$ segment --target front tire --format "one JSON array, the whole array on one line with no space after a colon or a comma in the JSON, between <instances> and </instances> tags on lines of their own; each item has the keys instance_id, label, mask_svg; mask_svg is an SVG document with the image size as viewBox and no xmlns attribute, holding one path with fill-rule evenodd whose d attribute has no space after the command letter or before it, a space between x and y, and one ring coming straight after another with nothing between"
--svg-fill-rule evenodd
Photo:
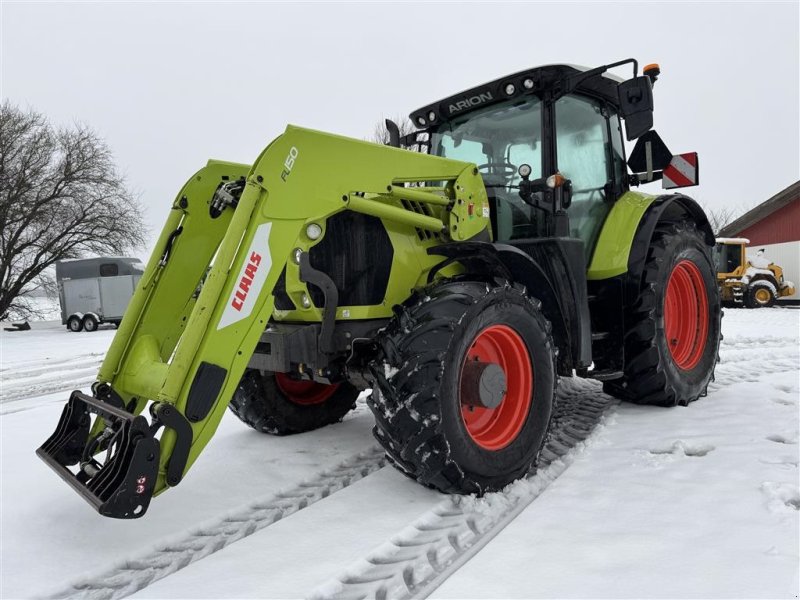
<instances>
[{"instance_id":1,"label":"front tire","mask_svg":"<svg viewBox=\"0 0 800 600\"><path fill-rule=\"evenodd\" d=\"M358 389L346 382L330 385L294 379L288 374L264 372L249 368L243 376L228 406L239 419L252 428L262 432L277 435L289 435L313 430L341 421L347 412L352 409L359 394Z\"/></svg>"},{"instance_id":2,"label":"front tire","mask_svg":"<svg viewBox=\"0 0 800 600\"><path fill-rule=\"evenodd\" d=\"M529 472L545 440L551 416L555 382L554 346L549 324L539 310L539 302L526 296L523 291L507 285L493 287L478 282L447 282L412 298L398 313L379 340L381 357L370 365L376 383L368 403L376 418L374 433L392 463L405 474L423 484L446 493L484 493L500 489Z\"/></svg>"},{"instance_id":3,"label":"front tire","mask_svg":"<svg viewBox=\"0 0 800 600\"><path fill-rule=\"evenodd\" d=\"M771 282L764 280L758 280L751 283L747 290L745 298L745 302L748 308L766 308L771 307L775 304L776 292L775 286Z\"/></svg>"},{"instance_id":4,"label":"front tire","mask_svg":"<svg viewBox=\"0 0 800 600\"><path fill-rule=\"evenodd\" d=\"M625 354L626 360L623 378L604 383L604 391L621 399L637 403L664 406L686 405L705 394L716 364L720 340L721 306L710 249L692 222L658 224L648 253L638 298L626 312Z\"/></svg>"}]
</instances>

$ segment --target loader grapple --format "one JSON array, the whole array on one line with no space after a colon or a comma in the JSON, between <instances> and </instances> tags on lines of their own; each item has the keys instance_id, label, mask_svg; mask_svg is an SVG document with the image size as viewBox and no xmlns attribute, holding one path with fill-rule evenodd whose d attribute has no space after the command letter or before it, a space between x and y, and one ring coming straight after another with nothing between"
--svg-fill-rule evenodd
<instances>
[{"instance_id":1,"label":"loader grapple","mask_svg":"<svg viewBox=\"0 0 800 600\"><path fill-rule=\"evenodd\" d=\"M133 415L102 400L74 391L63 411L55 432L37 451L37 455L101 514L108 517L128 519L144 515L152 497L158 473L160 446L144 416ZM91 413L103 419L105 427L98 435L91 435ZM102 463L97 460L104 452L105 459ZM76 473L67 467L78 465Z\"/></svg>"}]
</instances>

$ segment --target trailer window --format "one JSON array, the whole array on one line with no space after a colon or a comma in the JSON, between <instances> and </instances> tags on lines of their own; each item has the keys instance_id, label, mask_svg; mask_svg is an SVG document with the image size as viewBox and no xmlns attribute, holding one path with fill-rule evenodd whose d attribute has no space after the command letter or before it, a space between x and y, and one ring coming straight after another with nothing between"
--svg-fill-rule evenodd
<instances>
[{"instance_id":1,"label":"trailer window","mask_svg":"<svg viewBox=\"0 0 800 600\"><path fill-rule=\"evenodd\" d=\"M119 272L118 264L114 263L105 263L100 265L100 277L109 277L118 276Z\"/></svg>"}]
</instances>

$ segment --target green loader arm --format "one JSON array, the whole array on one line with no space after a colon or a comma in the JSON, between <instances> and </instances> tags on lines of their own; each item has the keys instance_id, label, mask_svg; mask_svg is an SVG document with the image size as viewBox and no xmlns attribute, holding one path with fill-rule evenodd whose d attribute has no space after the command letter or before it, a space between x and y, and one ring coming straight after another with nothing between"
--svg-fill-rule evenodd
<instances>
[{"instance_id":1,"label":"green loader arm","mask_svg":"<svg viewBox=\"0 0 800 600\"><path fill-rule=\"evenodd\" d=\"M425 229L453 240L466 240L489 228L488 215L472 205L487 206L486 190L474 165L290 126L264 150L252 166L212 160L186 183L176 198L154 251L101 367L91 396L75 391L64 410L57 430L36 452L103 515L133 519L145 513L151 497L179 483L213 435L274 310L273 287L284 269L308 269L306 226L346 209L375 216L401 227ZM243 187L238 201L217 203L219 190L236 181ZM432 209L426 215L404 209L403 198L425 203ZM438 187L402 187L405 182L438 182ZM141 414L149 403L151 423ZM406 267L419 272L419 264ZM105 463L96 458L106 452ZM90 414L97 415L90 428Z\"/></svg>"}]
</instances>

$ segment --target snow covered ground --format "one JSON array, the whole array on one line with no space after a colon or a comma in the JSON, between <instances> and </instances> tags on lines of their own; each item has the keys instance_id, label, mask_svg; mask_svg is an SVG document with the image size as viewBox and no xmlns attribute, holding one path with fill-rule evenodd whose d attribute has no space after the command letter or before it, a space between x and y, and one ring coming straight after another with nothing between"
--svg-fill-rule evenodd
<instances>
[{"instance_id":1,"label":"snow covered ground","mask_svg":"<svg viewBox=\"0 0 800 600\"><path fill-rule=\"evenodd\" d=\"M34 450L51 432L70 389L88 387L115 330L73 334L57 324L35 324L32 332L0 333L0 486L0 598L58 596L168 598L275 597L409 597L430 595L439 598L626 597L798 597L799 555L798 415L800 395L800 310L777 308L758 310L726 310L721 360L708 396L686 408L664 409L617 404L603 395L594 381L563 381L559 394L563 417L539 474L484 499L454 499L416 485L383 462L370 434L371 417L363 402L342 423L313 433L284 438L260 435L227 414L213 440L181 485L154 500L144 519L123 522L101 518L34 456Z\"/></svg>"}]
</instances>

